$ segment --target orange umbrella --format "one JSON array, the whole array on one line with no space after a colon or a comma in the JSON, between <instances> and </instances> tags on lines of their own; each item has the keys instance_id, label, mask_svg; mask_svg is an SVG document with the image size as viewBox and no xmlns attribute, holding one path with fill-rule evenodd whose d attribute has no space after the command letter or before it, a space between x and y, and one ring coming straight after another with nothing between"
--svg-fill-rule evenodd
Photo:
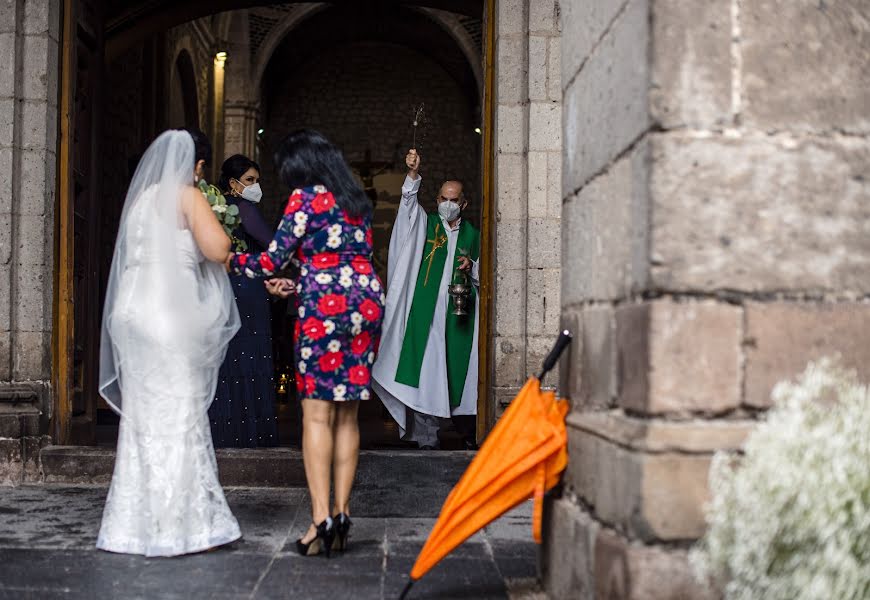
<instances>
[{"instance_id":1,"label":"orange umbrella","mask_svg":"<svg viewBox=\"0 0 870 600\"><path fill-rule=\"evenodd\" d=\"M450 552L482 528L506 512L530 498L534 498L533 521L533 537L540 544L543 495L556 484L567 463L567 436L564 419L568 409L567 401L556 399L555 393L541 391L541 381L546 373L554 367L559 357L571 340L570 332L564 330L545 361L541 376L530 378L490 433L465 473L446 499L438 519L411 572L409 581L399 599L404 598L413 584Z\"/></svg>"}]
</instances>

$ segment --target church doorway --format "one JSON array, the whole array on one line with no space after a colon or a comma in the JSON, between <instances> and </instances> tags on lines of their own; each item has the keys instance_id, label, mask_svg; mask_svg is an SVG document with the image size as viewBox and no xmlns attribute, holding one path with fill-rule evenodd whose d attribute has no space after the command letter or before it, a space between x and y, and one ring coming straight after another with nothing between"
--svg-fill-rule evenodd
<instances>
[{"instance_id":1,"label":"church doorway","mask_svg":"<svg viewBox=\"0 0 870 600\"><path fill-rule=\"evenodd\" d=\"M259 3L244 1L145 3L137 7L111 0L76 0L65 3L61 143L68 146L69 169L60 164L58 204L61 220L55 337L56 383L54 434L56 443L113 444L117 421L97 392L99 326L103 295L124 194L141 153L159 132L169 127L194 126L206 131L215 149L213 180L224 157L239 151L261 162L264 197L259 208L269 224L278 222L286 196L272 166L271 152L285 132L300 127L320 129L341 148L368 192L375 200L375 262L385 280L390 228L396 213L404 171L404 154L413 143L427 162L420 197L430 210L442 179L461 178L472 201L470 218L488 240L490 194L491 134L486 81L491 79L491 69L486 69L486 10L492 11L491 2L405 2ZM298 445L299 421L287 335L287 306L276 303L273 311L276 405L281 445ZM378 402L366 402L361 408L362 445L375 448L401 446L396 425ZM488 420L487 302L481 302L481 375L478 435ZM422 103L425 114L415 133L411 121ZM487 299L491 278L484 276L482 298Z\"/></svg>"}]
</instances>

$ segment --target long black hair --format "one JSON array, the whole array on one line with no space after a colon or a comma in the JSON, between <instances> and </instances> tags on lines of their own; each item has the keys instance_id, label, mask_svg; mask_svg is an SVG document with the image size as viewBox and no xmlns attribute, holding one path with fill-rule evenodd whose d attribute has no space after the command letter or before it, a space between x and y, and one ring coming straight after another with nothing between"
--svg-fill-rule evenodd
<instances>
[{"instance_id":1,"label":"long black hair","mask_svg":"<svg viewBox=\"0 0 870 600\"><path fill-rule=\"evenodd\" d=\"M202 159L207 167L211 165L212 159L212 146L206 135L198 129L194 128L180 128L179 131L186 131L193 139L195 147L195 163L197 163Z\"/></svg>"},{"instance_id":2,"label":"long black hair","mask_svg":"<svg viewBox=\"0 0 870 600\"><path fill-rule=\"evenodd\" d=\"M259 164L244 155L239 154L235 154L226 159L222 165L218 183L218 187L225 193L231 192L229 183L231 179L239 180L242 175L253 167L259 174L261 171Z\"/></svg>"},{"instance_id":3,"label":"long black hair","mask_svg":"<svg viewBox=\"0 0 870 600\"><path fill-rule=\"evenodd\" d=\"M372 202L354 177L340 150L319 132L308 129L300 129L289 134L281 143L275 154L275 163L282 180L289 189L304 188L319 184L325 186L334 196L338 205L355 218L372 212Z\"/></svg>"}]
</instances>

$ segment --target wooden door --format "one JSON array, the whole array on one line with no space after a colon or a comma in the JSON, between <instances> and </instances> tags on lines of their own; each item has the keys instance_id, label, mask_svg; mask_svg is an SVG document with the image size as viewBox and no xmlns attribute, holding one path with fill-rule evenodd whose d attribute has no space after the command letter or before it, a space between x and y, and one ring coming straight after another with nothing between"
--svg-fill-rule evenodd
<instances>
[{"instance_id":1,"label":"wooden door","mask_svg":"<svg viewBox=\"0 0 870 600\"><path fill-rule=\"evenodd\" d=\"M100 83L103 77L103 28L100 0L66 0L64 8L61 85L61 129L58 174L58 225L55 333L55 408L53 432L56 443L90 444L94 442L96 419L99 351L100 279L100 180L98 167L101 90Z\"/></svg>"}]
</instances>

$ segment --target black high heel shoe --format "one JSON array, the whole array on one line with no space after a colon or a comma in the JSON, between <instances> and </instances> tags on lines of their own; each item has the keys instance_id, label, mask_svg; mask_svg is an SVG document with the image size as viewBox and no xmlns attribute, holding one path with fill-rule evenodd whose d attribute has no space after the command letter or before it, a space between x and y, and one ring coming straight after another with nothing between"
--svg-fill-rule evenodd
<instances>
[{"instance_id":1,"label":"black high heel shoe","mask_svg":"<svg viewBox=\"0 0 870 600\"><path fill-rule=\"evenodd\" d=\"M298 553L303 556L314 556L323 552L329 558L336 533L336 529L332 518L328 518L316 526L316 537L307 543L303 543L301 538L296 541L296 545Z\"/></svg>"},{"instance_id":2,"label":"black high heel shoe","mask_svg":"<svg viewBox=\"0 0 870 600\"><path fill-rule=\"evenodd\" d=\"M333 518L335 525L335 539L332 548L337 551L344 551L347 549L349 533L352 522L346 513L340 513Z\"/></svg>"}]
</instances>

